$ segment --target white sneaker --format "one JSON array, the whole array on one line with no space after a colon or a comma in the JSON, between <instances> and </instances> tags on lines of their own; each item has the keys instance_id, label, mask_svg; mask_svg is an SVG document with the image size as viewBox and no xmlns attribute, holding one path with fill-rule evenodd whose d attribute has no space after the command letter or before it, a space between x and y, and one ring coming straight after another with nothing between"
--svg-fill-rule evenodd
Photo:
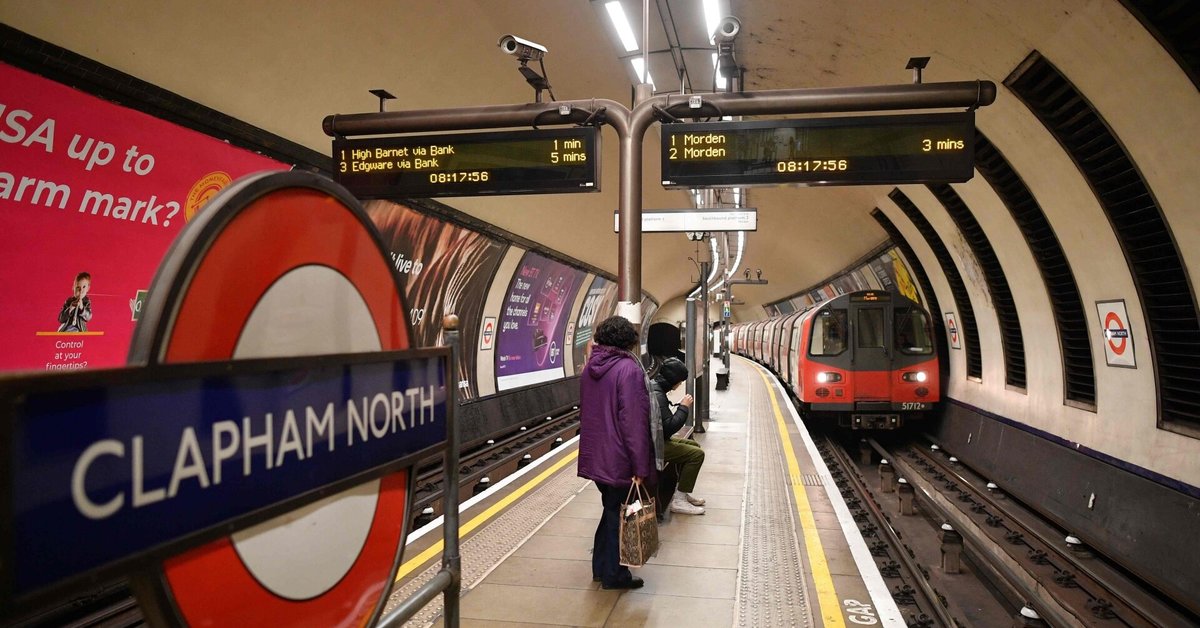
<instances>
[{"instance_id":1,"label":"white sneaker","mask_svg":"<svg viewBox=\"0 0 1200 628\"><path fill-rule=\"evenodd\" d=\"M706 510L702 507L693 505L683 498L677 493L670 503L670 511L674 513L693 515L703 515Z\"/></svg>"},{"instance_id":2,"label":"white sneaker","mask_svg":"<svg viewBox=\"0 0 1200 628\"><path fill-rule=\"evenodd\" d=\"M687 502L695 506L703 506L706 504L706 500L703 498L696 497L689 493L683 493L684 496Z\"/></svg>"}]
</instances>

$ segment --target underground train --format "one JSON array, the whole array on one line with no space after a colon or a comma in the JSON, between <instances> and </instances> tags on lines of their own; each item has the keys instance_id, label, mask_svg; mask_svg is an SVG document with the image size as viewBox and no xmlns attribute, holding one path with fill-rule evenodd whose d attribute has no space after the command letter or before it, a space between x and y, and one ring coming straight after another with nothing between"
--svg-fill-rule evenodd
<instances>
[{"instance_id":1,"label":"underground train","mask_svg":"<svg viewBox=\"0 0 1200 628\"><path fill-rule=\"evenodd\" d=\"M861 291L845 294L796 313L738 325L731 330L731 350L773 369L799 402L802 414L811 419L853 429L894 429L925 416L940 399L939 363L929 313L917 303L897 293L885 291Z\"/></svg>"}]
</instances>

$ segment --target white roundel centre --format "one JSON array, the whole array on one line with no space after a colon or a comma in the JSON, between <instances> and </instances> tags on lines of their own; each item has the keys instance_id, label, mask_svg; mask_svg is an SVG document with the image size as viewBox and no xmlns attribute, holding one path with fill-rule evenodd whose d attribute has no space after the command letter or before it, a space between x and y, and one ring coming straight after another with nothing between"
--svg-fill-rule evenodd
<instances>
[{"instance_id":1,"label":"white roundel centre","mask_svg":"<svg viewBox=\"0 0 1200 628\"><path fill-rule=\"evenodd\" d=\"M379 480L374 480L233 534L233 544L246 567L265 588L282 597L294 600L310 599L329 590L349 572L365 543L378 502ZM256 305L241 333L232 358L240 359L381 351L381 342L369 309L357 289L341 274L325 266L307 265L288 272L271 286ZM219 304L214 304L214 315L219 315Z\"/></svg>"}]
</instances>

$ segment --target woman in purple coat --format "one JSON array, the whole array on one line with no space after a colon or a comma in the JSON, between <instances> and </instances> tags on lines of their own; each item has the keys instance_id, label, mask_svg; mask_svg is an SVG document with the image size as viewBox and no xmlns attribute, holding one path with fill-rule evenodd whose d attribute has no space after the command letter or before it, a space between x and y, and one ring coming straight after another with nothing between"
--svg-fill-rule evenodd
<instances>
[{"instance_id":1,"label":"woman in purple coat","mask_svg":"<svg viewBox=\"0 0 1200 628\"><path fill-rule=\"evenodd\" d=\"M633 589L643 587L643 579L632 576L629 568L619 565L619 531L620 509L633 481L652 483L656 480L655 448L651 433L650 420L651 405L645 372L634 352L638 346L638 330L624 317L614 316L600 323L594 334L594 347L580 376L580 431L578 475L594 481L602 495L603 513L595 534L593 553L593 579L600 581L604 589Z\"/></svg>"}]
</instances>

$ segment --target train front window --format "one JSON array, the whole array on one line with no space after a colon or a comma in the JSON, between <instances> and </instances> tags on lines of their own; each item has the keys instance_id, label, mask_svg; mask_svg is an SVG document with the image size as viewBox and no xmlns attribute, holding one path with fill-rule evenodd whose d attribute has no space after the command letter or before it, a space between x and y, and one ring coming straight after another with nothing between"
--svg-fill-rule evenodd
<instances>
[{"instance_id":1,"label":"train front window","mask_svg":"<svg viewBox=\"0 0 1200 628\"><path fill-rule=\"evenodd\" d=\"M884 313L882 308L859 308L857 314L856 327L855 331L857 348L884 348Z\"/></svg>"},{"instance_id":2,"label":"train front window","mask_svg":"<svg viewBox=\"0 0 1200 628\"><path fill-rule=\"evenodd\" d=\"M895 347L902 353L912 355L927 355L933 353L933 345L929 319L923 311L913 308L895 309Z\"/></svg>"},{"instance_id":3,"label":"train front window","mask_svg":"<svg viewBox=\"0 0 1200 628\"><path fill-rule=\"evenodd\" d=\"M815 318L811 334L810 349L810 355L816 356L841 354L846 348L847 311L843 309L821 311Z\"/></svg>"}]
</instances>

